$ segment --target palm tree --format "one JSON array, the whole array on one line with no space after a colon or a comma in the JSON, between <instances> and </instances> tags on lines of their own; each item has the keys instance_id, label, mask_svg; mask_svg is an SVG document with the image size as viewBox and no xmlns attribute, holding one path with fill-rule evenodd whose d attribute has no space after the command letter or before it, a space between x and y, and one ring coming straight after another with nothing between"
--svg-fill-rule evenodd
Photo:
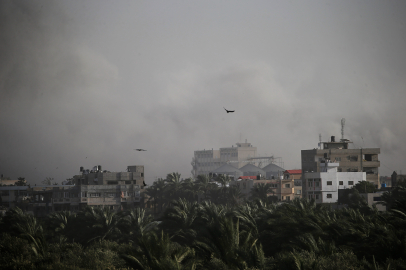
<instances>
[{"instance_id":1,"label":"palm tree","mask_svg":"<svg viewBox=\"0 0 406 270\"><path fill-rule=\"evenodd\" d=\"M166 209L162 218L162 222L161 227L165 229L171 235L173 240L181 244L186 245L190 245L194 240L196 236L197 223L199 215L199 211L200 205L196 202L190 202L183 198L179 198L178 200L172 202L172 207Z\"/></svg>"},{"instance_id":2,"label":"palm tree","mask_svg":"<svg viewBox=\"0 0 406 270\"><path fill-rule=\"evenodd\" d=\"M234 206L239 205L241 202L242 195L240 189L236 186L232 186L225 189L226 193L225 192L226 198L226 203L231 205Z\"/></svg>"},{"instance_id":3,"label":"palm tree","mask_svg":"<svg viewBox=\"0 0 406 270\"><path fill-rule=\"evenodd\" d=\"M93 208L91 207L87 207L84 214L88 219L89 228L93 233L94 237L93 237L87 242L91 242L97 239L103 240L105 239L121 233L118 226L123 218L123 214L115 212L115 211L108 208L101 208L97 207Z\"/></svg>"},{"instance_id":4,"label":"palm tree","mask_svg":"<svg viewBox=\"0 0 406 270\"><path fill-rule=\"evenodd\" d=\"M258 183L260 184L255 184L251 190L251 199L253 200L257 200L268 201L268 194L271 190L271 184L267 183Z\"/></svg>"},{"instance_id":5,"label":"palm tree","mask_svg":"<svg viewBox=\"0 0 406 270\"><path fill-rule=\"evenodd\" d=\"M228 175L222 174L220 174L216 179L216 181L220 183L223 188L227 186L231 181L231 179Z\"/></svg>"},{"instance_id":6,"label":"palm tree","mask_svg":"<svg viewBox=\"0 0 406 270\"><path fill-rule=\"evenodd\" d=\"M180 178L181 174L177 173L178 172L174 172L169 174L168 174L166 178L166 182L168 183L168 190L170 201L171 201L174 199L178 198L179 194L180 189L181 191L182 185L182 181Z\"/></svg>"},{"instance_id":7,"label":"palm tree","mask_svg":"<svg viewBox=\"0 0 406 270\"><path fill-rule=\"evenodd\" d=\"M258 243L257 238L253 237L250 232L240 232L239 227L239 221L234 222L232 217L222 217L215 221L213 225L208 227L208 234L200 239L196 244L197 250L201 252L205 258L205 263L207 268L222 269L247 269L249 268L264 269L265 259L261 244Z\"/></svg>"},{"instance_id":8,"label":"palm tree","mask_svg":"<svg viewBox=\"0 0 406 270\"><path fill-rule=\"evenodd\" d=\"M154 214L155 216L157 212L156 210L157 206L160 213L163 209L163 205L164 205L166 200L165 199L167 196L167 188L166 181L161 178L158 179L158 180L154 182L152 186L151 186L146 189L146 193L149 197L150 195L149 201L151 201L152 199L154 210Z\"/></svg>"},{"instance_id":9,"label":"palm tree","mask_svg":"<svg viewBox=\"0 0 406 270\"><path fill-rule=\"evenodd\" d=\"M216 220L220 218L225 216L229 211L229 208L223 205L213 203L213 202L209 201L205 201L200 205L199 212L199 217L198 221L200 225L200 227L205 228L212 225Z\"/></svg>"},{"instance_id":10,"label":"palm tree","mask_svg":"<svg viewBox=\"0 0 406 270\"><path fill-rule=\"evenodd\" d=\"M141 239L143 235L151 231L158 226L159 222L154 220L152 216L146 214L145 209L135 208L126 213L126 214L122 221L125 228L131 238L137 240Z\"/></svg>"},{"instance_id":11,"label":"palm tree","mask_svg":"<svg viewBox=\"0 0 406 270\"><path fill-rule=\"evenodd\" d=\"M168 235L163 233L159 234L153 232L143 236L139 244L133 252L133 254L120 255L127 263L127 264L135 269L144 270L172 270L191 269L195 269L199 262L195 260L195 255L194 250L188 247L183 247L176 243L172 243Z\"/></svg>"},{"instance_id":12,"label":"palm tree","mask_svg":"<svg viewBox=\"0 0 406 270\"><path fill-rule=\"evenodd\" d=\"M196 184L199 192L202 193L203 193L204 199L209 199L210 196L209 195L211 190L216 189L218 188L217 184L213 183L207 175L198 175L197 179L196 180Z\"/></svg>"},{"instance_id":13,"label":"palm tree","mask_svg":"<svg viewBox=\"0 0 406 270\"><path fill-rule=\"evenodd\" d=\"M49 227L55 232L59 235L64 237L68 237L69 239L73 239L75 233L76 217L76 213L68 211L62 211L58 212L55 212L51 213L48 217L49 223Z\"/></svg>"},{"instance_id":14,"label":"palm tree","mask_svg":"<svg viewBox=\"0 0 406 270\"><path fill-rule=\"evenodd\" d=\"M43 256L48 249L48 245L43 233L43 229L35 217L29 214L23 213L21 209L15 208L10 211L10 214L14 216L16 222L13 225L14 228L16 228L19 234L19 237L26 239L30 244L31 248L36 256Z\"/></svg>"}]
</instances>

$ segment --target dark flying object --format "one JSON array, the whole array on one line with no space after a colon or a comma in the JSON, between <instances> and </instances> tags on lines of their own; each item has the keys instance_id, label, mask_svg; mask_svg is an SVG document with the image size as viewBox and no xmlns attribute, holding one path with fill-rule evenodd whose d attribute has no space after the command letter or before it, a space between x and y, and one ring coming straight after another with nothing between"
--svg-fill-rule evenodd
<instances>
[{"instance_id":1,"label":"dark flying object","mask_svg":"<svg viewBox=\"0 0 406 270\"><path fill-rule=\"evenodd\" d=\"M147 150L141 149L135 149L133 150L140 151L145 151Z\"/></svg>"},{"instance_id":2,"label":"dark flying object","mask_svg":"<svg viewBox=\"0 0 406 270\"><path fill-rule=\"evenodd\" d=\"M223 107L226 111L228 113L233 113L235 110L230 111L232 110L228 110Z\"/></svg>"}]
</instances>

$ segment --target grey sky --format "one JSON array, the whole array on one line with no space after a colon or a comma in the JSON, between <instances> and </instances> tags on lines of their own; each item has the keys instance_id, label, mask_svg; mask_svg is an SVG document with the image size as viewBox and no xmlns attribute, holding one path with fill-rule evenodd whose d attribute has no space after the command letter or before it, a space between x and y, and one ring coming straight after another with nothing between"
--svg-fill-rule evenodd
<instances>
[{"instance_id":1,"label":"grey sky","mask_svg":"<svg viewBox=\"0 0 406 270\"><path fill-rule=\"evenodd\" d=\"M89 168L99 164L109 171L122 171L129 165L145 165L147 183L176 171L189 178L194 150L228 147L245 138L257 147L260 155L282 156L286 169L300 168L300 150L316 148L320 132L324 140L333 135L340 138L340 118L346 118L345 137L354 141L354 147L381 147L381 175L389 175L395 170L405 170L406 105L406 2L399 1L19 1L3 0L0 4L0 172L12 178L23 176L33 183L39 183L47 176L60 182L78 173L80 165ZM235 114L226 114L223 107L236 110ZM133 148L145 148L148 152L135 152Z\"/></svg>"}]
</instances>

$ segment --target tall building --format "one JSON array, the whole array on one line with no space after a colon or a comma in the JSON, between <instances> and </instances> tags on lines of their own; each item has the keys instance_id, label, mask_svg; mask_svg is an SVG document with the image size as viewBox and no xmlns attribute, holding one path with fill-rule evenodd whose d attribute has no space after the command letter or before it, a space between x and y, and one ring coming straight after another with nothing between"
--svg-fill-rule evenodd
<instances>
[{"instance_id":1,"label":"tall building","mask_svg":"<svg viewBox=\"0 0 406 270\"><path fill-rule=\"evenodd\" d=\"M249 160L255 158L257 155L257 148L252 146L251 143L246 142L244 143L236 143L236 147L232 146L232 147L221 148L218 150L199 150L194 152L194 157L192 163L193 168L192 173L195 176L203 174L208 175L209 173L226 164L232 164L235 168L240 168L247 164Z\"/></svg>"},{"instance_id":2,"label":"tall building","mask_svg":"<svg viewBox=\"0 0 406 270\"><path fill-rule=\"evenodd\" d=\"M322 168L326 162L338 163L337 172L366 172L366 180L374 184L378 188L380 187L379 172L380 163L378 156L380 153L380 148L368 148L350 149L349 147L352 142L346 139L342 139L338 142L335 141L335 136L331 136L331 141L327 142L322 142L319 144L319 148L315 148L310 150L302 150L301 153L302 173L322 172ZM307 188L304 180L302 184L304 194L307 198ZM303 174L302 179L305 179Z\"/></svg>"}]
</instances>

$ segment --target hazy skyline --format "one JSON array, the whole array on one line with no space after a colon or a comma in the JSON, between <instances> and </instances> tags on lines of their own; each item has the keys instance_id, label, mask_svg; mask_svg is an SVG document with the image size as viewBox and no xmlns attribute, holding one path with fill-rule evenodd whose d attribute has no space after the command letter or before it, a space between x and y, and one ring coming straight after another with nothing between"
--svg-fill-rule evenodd
<instances>
[{"instance_id":1,"label":"hazy skyline","mask_svg":"<svg viewBox=\"0 0 406 270\"><path fill-rule=\"evenodd\" d=\"M128 165L144 165L147 184L172 172L179 172L185 178L191 176L191 161L195 150L229 147L240 140L246 140L258 148L258 154L282 157L286 169L300 168L300 150L316 148L320 132L324 141L332 136L341 137L340 118L346 118L345 137L353 141L355 147L380 147L380 175L390 175L394 170L406 172L405 118L406 114L406 1L106 1L17 1L5 0L0 2L0 173L13 179L24 176L29 182L38 184L48 176L60 182L79 173L80 165L90 169L97 164L110 171L124 171ZM222 107L235 110L233 114L227 114ZM137 152L134 148L144 148L147 152Z\"/></svg>"}]
</instances>

